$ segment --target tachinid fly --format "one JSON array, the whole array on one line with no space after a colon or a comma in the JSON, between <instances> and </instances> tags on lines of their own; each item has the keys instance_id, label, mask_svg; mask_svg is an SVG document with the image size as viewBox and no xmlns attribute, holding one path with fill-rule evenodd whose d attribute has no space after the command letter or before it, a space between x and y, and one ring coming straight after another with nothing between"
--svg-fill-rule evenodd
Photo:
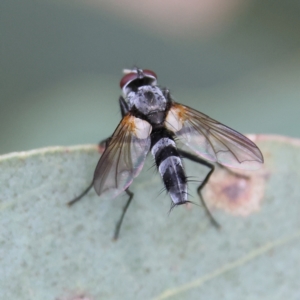
<instances>
[{"instance_id":1,"label":"tachinid fly","mask_svg":"<svg viewBox=\"0 0 300 300\"><path fill-rule=\"evenodd\" d=\"M139 175L148 154L151 151L165 187L170 195L173 206L188 203L187 180L182 162L182 157L207 166L210 170L206 177L197 190L201 201L210 219L214 225L218 226L206 206L201 194L201 190L207 182L214 169L214 165L207 161L215 162L227 167L250 170L258 169L263 162L263 157L258 147L250 140L243 135L230 128L191 108L173 101L168 89L159 87L157 83L157 75L152 71L135 68L131 70L124 70L125 74L119 83L124 95L119 98L122 119L112 136L101 143L107 145L97 165L92 183L84 192L69 203L70 206L81 199L93 186L98 195L106 194L113 198L125 191L129 197L115 229L114 238L117 239L124 216L133 198L133 194L129 189L133 179ZM177 140L188 146L189 152L177 148Z\"/></svg>"}]
</instances>

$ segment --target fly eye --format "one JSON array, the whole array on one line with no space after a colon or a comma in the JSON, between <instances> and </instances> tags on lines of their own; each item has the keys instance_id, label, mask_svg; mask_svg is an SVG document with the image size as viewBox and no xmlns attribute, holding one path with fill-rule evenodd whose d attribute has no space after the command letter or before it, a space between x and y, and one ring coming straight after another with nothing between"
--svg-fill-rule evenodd
<instances>
[{"instance_id":1,"label":"fly eye","mask_svg":"<svg viewBox=\"0 0 300 300\"><path fill-rule=\"evenodd\" d=\"M156 73L150 70L143 70L144 75L148 76L149 77L155 77L153 78L157 79L157 77Z\"/></svg>"},{"instance_id":2,"label":"fly eye","mask_svg":"<svg viewBox=\"0 0 300 300\"><path fill-rule=\"evenodd\" d=\"M129 73L124 76L123 77L120 82L120 86L122 90L124 86L129 84L132 81L138 78L138 74L136 73Z\"/></svg>"}]
</instances>

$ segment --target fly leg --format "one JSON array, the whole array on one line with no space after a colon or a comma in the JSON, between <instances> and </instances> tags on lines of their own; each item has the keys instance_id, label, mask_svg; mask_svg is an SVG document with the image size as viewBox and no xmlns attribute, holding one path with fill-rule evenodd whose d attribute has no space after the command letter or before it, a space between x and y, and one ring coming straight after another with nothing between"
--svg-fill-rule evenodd
<instances>
[{"instance_id":1,"label":"fly leg","mask_svg":"<svg viewBox=\"0 0 300 300\"><path fill-rule=\"evenodd\" d=\"M119 234L122 223L127 210L134 196L134 193L129 190L129 188L128 187L125 191L129 197L124 207L123 206L123 210L119 220L116 225L116 226L113 239L116 240L118 239Z\"/></svg>"},{"instance_id":2,"label":"fly leg","mask_svg":"<svg viewBox=\"0 0 300 300\"><path fill-rule=\"evenodd\" d=\"M68 206L72 206L72 205L80 200L92 189L93 185L94 182L92 181L86 189L78 196L73 199L67 203ZM109 137L99 142L98 146L99 148L99 152L102 153L103 153L108 144L111 138L112 137ZM104 150L100 150L103 149L105 149Z\"/></svg>"},{"instance_id":3,"label":"fly leg","mask_svg":"<svg viewBox=\"0 0 300 300\"><path fill-rule=\"evenodd\" d=\"M202 204L209 219L213 226L214 226L219 229L221 227L217 221L214 218L208 208L203 198L201 191L204 187L208 181L215 168L213 164L209 163L201 158L188 152L178 149L179 154L184 158L188 159L194 162L204 165L210 169L210 170L203 181L202 182L197 189L197 192L199 196L201 203Z\"/></svg>"},{"instance_id":4,"label":"fly leg","mask_svg":"<svg viewBox=\"0 0 300 300\"><path fill-rule=\"evenodd\" d=\"M119 234L122 223L127 210L134 196L134 192L133 194L128 187L125 191L129 197L124 207L123 206L123 210L119 220L116 225L116 226L113 239L116 240L118 239ZM121 96L120 95L119 102L122 118L129 112L129 108L127 103L125 99ZM105 142L107 147L107 145L110 141L111 138L109 138L99 143L99 147Z\"/></svg>"},{"instance_id":5,"label":"fly leg","mask_svg":"<svg viewBox=\"0 0 300 300\"><path fill-rule=\"evenodd\" d=\"M238 173L227 167L221 164L217 163L220 168L224 169L230 174L238 178L240 178L249 179L249 176L242 174Z\"/></svg>"},{"instance_id":6,"label":"fly leg","mask_svg":"<svg viewBox=\"0 0 300 300\"><path fill-rule=\"evenodd\" d=\"M72 200L67 203L68 206L71 206L80 200L90 191L93 186L93 180L90 185L78 196Z\"/></svg>"}]
</instances>

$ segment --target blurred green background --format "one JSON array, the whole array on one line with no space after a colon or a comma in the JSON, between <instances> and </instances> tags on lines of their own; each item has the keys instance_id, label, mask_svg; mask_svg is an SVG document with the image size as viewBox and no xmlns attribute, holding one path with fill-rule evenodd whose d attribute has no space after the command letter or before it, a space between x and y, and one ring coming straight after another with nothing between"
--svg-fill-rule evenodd
<instances>
[{"instance_id":1,"label":"blurred green background","mask_svg":"<svg viewBox=\"0 0 300 300\"><path fill-rule=\"evenodd\" d=\"M1 0L0 9L0 65L0 153L25 150L52 145L65 145L89 143L96 143L113 132L120 119L118 104L119 84L122 69L137 66L154 70L158 75L159 84L169 87L176 101L190 105L241 132L279 134L300 137L300 2L295 0L277 1L239 0L141 1L82 0L68 1Z\"/></svg>"}]
</instances>

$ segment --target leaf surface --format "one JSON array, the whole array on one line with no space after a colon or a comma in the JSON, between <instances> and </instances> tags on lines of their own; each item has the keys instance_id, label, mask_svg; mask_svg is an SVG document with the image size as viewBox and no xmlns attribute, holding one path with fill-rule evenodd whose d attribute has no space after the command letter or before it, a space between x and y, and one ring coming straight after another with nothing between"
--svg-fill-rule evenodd
<instances>
[{"instance_id":1,"label":"leaf surface","mask_svg":"<svg viewBox=\"0 0 300 300\"><path fill-rule=\"evenodd\" d=\"M159 194L162 185L160 177L151 167L153 162L150 157L140 176L136 178L131 188L136 195L126 215L118 242L112 241L113 231L126 199L125 194L113 200L100 198L93 190L80 202L69 208L66 203L77 195L90 183L99 156L96 146L56 147L0 156L0 265L0 299L41 299L45 300L96 299L197 299L299 299L300 255L300 140L274 136L252 136L264 154L265 162L264 168L249 175L249 179L239 178L223 169L217 169L204 193L207 204L222 227L219 231L212 227L202 208L195 205L178 207L168 216L170 205L169 195ZM196 185L190 184L191 200L197 203ZM198 167L186 162L187 175L195 173ZM205 174L205 167L201 167L198 174Z\"/></svg>"}]
</instances>

